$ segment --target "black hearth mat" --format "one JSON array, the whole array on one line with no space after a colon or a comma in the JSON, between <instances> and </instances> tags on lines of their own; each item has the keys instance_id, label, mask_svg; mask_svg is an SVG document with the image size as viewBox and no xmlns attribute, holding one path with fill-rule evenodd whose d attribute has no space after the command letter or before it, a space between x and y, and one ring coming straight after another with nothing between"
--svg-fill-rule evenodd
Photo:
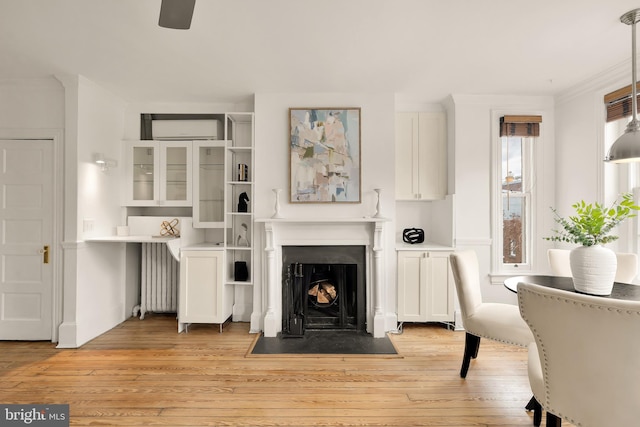
<instances>
[{"instance_id":1,"label":"black hearth mat","mask_svg":"<svg viewBox=\"0 0 640 427\"><path fill-rule=\"evenodd\" d=\"M363 354L388 355L396 355L397 351L388 336L376 338L369 334L355 331L338 331L306 330L303 337L289 337L283 338L280 334L276 337L266 337L260 335L250 354L338 354L359 355Z\"/></svg>"}]
</instances>

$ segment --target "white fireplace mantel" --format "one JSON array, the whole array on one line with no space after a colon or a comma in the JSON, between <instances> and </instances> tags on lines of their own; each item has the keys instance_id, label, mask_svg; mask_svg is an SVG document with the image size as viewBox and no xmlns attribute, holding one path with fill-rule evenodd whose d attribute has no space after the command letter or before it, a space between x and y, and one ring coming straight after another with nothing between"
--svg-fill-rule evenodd
<instances>
[{"instance_id":1,"label":"white fireplace mantel","mask_svg":"<svg viewBox=\"0 0 640 427\"><path fill-rule=\"evenodd\" d=\"M283 246L298 246L361 245L367 247L367 292L371 297L367 297L367 331L377 338L385 336L385 319L382 300L384 287L385 270L384 241L383 237L384 225L390 219L375 217L349 218L320 218L298 217L296 218L267 218L255 219L259 223L264 223L264 251L266 262L266 303L264 319L264 337L275 337L282 327L282 310L280 306L282 296L281 259Z\"/></svg>"}]
</instances>

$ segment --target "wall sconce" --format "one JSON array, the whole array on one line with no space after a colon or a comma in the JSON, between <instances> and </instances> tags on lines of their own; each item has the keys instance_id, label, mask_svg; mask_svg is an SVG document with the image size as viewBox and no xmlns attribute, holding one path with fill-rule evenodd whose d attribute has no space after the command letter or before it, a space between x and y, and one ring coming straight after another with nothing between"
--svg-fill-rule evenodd
<instances>
[{"instance_id":1,"label":"wall sconce","mask_svg":"<svg viewBox=\"0 0 640 427\"><path fill-rule=\"evenodd\" d=\"M102 168L100 169L104 172L108 171L110 168L115 167L117 166L117 162L114 160L105 158L103 153L95 153L94 156L94 162Z\"/></svg>"}]
</instances>

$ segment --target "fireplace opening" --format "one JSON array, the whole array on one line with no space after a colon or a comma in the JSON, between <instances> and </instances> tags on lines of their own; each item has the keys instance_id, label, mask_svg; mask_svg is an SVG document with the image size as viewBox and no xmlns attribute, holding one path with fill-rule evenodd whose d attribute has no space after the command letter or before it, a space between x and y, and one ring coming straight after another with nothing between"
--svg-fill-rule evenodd
<instances>
[{"instance_id":1,"label":"fireplace opening","mask_svg":"<svg viewBox=\"0 0 640 427\"><path fill-rule=\"evenodd\" d=\"M283 248L283 315L282 334L289 337L302 336L306 330L352 330L361 331L366 330L365 290L364 273L365 256L364 247L358 246L297 246Z\"/></svg>"}]
</instances>

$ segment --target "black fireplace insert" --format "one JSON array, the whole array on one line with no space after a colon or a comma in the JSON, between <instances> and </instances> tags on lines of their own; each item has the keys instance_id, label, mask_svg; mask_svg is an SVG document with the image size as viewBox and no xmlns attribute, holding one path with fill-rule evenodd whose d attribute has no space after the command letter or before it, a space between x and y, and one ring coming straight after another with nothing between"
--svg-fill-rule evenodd
<instances>
[{"instance_id":1,"label":"black fireplace insert","mask_svg":"<svg viewBox=\"0 0 640 427\"><path fill-rule=\"evenodd\" d=\"M303 336L306 330L351 330L362 331L366 330L365 259L365 248L361 246L284 246L283 251L283 314L282 335L289 337Z\"/></svg>"}]
</instances>

